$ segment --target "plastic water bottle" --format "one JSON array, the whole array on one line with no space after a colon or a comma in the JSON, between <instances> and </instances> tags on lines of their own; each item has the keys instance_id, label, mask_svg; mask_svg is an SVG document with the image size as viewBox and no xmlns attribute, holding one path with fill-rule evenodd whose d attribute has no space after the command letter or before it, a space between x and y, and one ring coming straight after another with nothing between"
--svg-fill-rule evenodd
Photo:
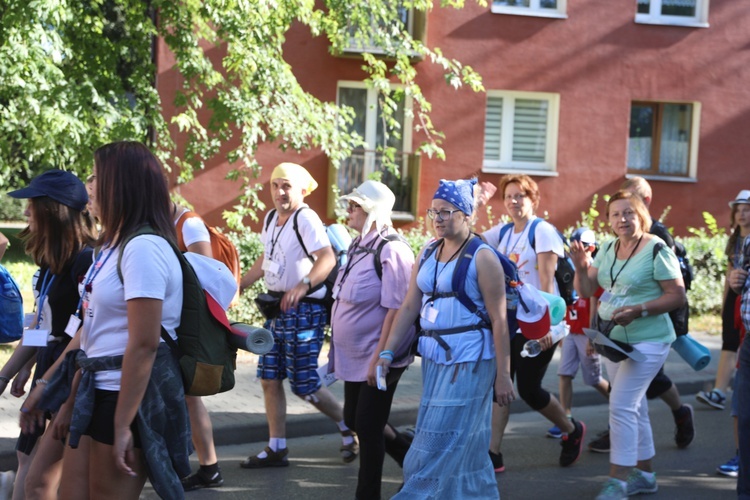
<instances>
[{"instance_id":1,"label":"plastic water bottle","mask_svg":"<svg viewBox=\"0 0 750 500\"><path fill-rule=\"evenodd\" d=\"M528 340L524 345L520 355L525 358L528 357L535 357L539 355L542 351L540 343L536 340Z\"/></svg>"},{"instance_id":2,"label":"plastic water bottle","mask_svg":"<svg viewBox=\"0 0 750 500\"><path fill-rule=\"evenodd\" d=\"M550 331L553 344L558 342L569 334L570 328L566 322L563 321L552 327ZM520 355L523 357L537 357L542 351L540 343L536 340L529 340L524 345Z\"/></svg>"}]
</instances>

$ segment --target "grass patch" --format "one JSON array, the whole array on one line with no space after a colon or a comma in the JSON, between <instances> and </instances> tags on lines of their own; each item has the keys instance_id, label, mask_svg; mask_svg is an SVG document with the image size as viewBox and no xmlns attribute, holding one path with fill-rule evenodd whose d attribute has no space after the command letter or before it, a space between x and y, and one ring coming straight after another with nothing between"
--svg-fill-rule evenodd
<instances>
[{"instance_id":1,"label":"grass patch","mask_svg":"<svg viewBox=\"0 0 750 500\"><path fill-rule=\"evenodd\" d=\"M711 335L720 335L722 330L721 316L716 314L704 314L706 315L695 316L691 316L689 320L690 330L705 332Z\"/></svg>"}]
</instances>

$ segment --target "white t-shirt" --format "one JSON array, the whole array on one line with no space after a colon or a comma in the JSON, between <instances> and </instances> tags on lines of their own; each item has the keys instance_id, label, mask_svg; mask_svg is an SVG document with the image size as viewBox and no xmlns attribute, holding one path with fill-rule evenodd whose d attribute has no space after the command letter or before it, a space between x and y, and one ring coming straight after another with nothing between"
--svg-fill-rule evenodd
<instances>
[{"instance_id":1,"label":"white t-shirt","mask_svg":"<svg viewBox=\"0 0 750 500\"><path fill-rule=\"evenodd\" d=\"M313 262L308 258L300 244L293 227L295 214L291 214L284 225L277 227L278 213L274 213L267 230L265 222L261 235L261 240L265 247L264 262L264 275L267 288L271 291L285 292L293 288L301 282L302 278L308 275L313 266ZM302 204L298 210L297 219L298 230L307 250L311 254L323 248L332 246L322 221L314 211L308 208L302 209L307 204ZM315 298L323 298L325 294L325 286L308 297Z\"/></svg>"},{"instance_id":2,"label":"white t-shirt","mask_svg":"<svg viewBox=\"0 0 750 500\"><path fill-rule=\"evenodd\" d=\"M563 244L554 226L542 220L535 227L535 247L531 246L529 240L529 232L531 224L536 217L530 219L520 232L515 232L515 227L508 230L500 241L500 231L504 224L499 224L482 234L489 244L505 255L518 266L519 276L522 282L530 284L541 290L541 285L538 268L537 253L554 252L561 259L564 255ZM555 293L559 296L559 291L556 281L552 279Z\"/></svg>"},{"instance_id":3,"label":"white t-shirt","mask_svg":"<svg viewBox=\"0 0 750 500\"><path fill-rule=\"evenodd\" d=\"M117 272L119 248L102 250L102 255L93 266L101 266L91 285L91 290L84 299L87 306L81 341L81 347L89 358L124 354L128 339L127 300L138 298L158 299L163 301L161 323L173 339L177 339L175 331L180 322L183 295L182 286L182 274L179 262L168 242L163 238L153 235L143 235L132 239L126 246L121 262L122 283ZM96 389L120 391L121 370L96 372Z\"/></svg>"},{"instance_id":4,"label":"white t-shirt","mask_svg":"<svg viewBox=\"0 0 750 500\"><path fill-rule=\"evenodd\" d=\"M210 243L210 233L204 221L199 217L191 217L186 219L182 227L182 236L186 247L199 242L205 242ZM180 218L189 210L185 209L181 213L175 220L175 226L179 222Z\"/></svg>"}]
</instances>

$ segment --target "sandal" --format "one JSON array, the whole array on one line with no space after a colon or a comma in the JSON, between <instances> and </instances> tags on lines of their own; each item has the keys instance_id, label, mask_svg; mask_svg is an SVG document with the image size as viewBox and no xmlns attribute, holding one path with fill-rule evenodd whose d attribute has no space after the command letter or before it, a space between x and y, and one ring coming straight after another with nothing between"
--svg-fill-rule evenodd
<instances>
[{"instance_id":1,"label":"sandal","mask_svg":"<svg viewBox=\"0 0 750 500\"><path fill-rule=\"evenodd\" d=\"M341 446L340 449L341 456L344 463L350 463L354 461L357 457L359 453L359 446L357 436L354 432L350 430L346 430L341 432L342 437L351 437L354 439L350 444Z\"/></svg>"}]
</instances>

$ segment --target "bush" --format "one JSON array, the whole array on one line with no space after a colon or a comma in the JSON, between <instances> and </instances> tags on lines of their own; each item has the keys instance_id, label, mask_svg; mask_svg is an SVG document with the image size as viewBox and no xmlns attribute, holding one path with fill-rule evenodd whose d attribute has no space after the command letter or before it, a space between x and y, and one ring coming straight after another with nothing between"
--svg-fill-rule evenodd
<instances>
[{"instance_id":1,"label":"bush","mask_svg":"<svg viewBox=\"0 0 750 500\"><path fill-rule=\"evenodd\" d=\"M264 279L260 279L255 283L240 296L239 303L233 307L229 309L228 314L230 321L238 321L256 326L262 326L266 319L261 315L253 300L257 295L266 291ZM227 235L239 252L241 268L243 274L247 272L263 251L263 246L260 240L260 234L252 232L249 228L245 228L240 232L228 232Z\"/></svg>"},{"instance_id":2,"label":"bush","mask_svg":"<svg viewBox=\"0 0 750 500\"><path fill-rule=\"evenodd\" d=\"M703 228L687 228L693 236L682 238L677 238L685 247L694 269L695 275L688 296L692 315L715 314L720 314L722 306L727 263L725 249L728 237L724 230L719 228L714 217L707 212L703 212L703 216L707 226Z\"/></svg>"},{"instance_id":3,"label":"bush","mask_svg":"<svg viewBox=\"0 0 750 500\"><path fill-rule=\"evenodd\" d=\"M26 200L22 199L16 199L9 196L0 196L0 221L22 221L26 220L24 213L26 204Z\"/></svg>"}]
</instances>

